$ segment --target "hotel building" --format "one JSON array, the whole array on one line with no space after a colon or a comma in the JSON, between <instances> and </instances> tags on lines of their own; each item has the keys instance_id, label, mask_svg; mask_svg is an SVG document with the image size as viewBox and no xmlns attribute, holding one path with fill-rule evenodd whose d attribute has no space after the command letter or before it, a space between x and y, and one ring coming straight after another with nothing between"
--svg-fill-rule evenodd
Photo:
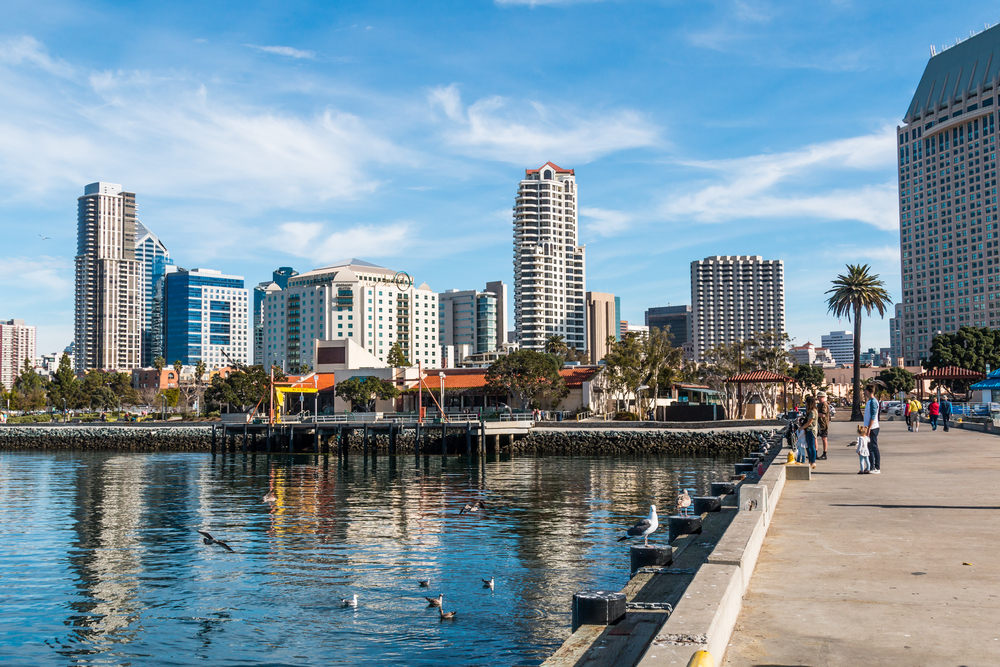
<instances>
[{"instance_id":1,"label":"hotel building","mask_svg":"<svg viewBox=\"0 0 1000 667\"><path fill-rule=\"evenodd\" d=\"M36 327L25 325L23 320L17 319L11 319L4 321L0 321L0 386L9 390L23 367L26 359L34 363L36 351Z\"/></svg>"},{"instance_id":2,"label":"hotel building","mask_svg":"<svg viewBox=\"0 0 1000 667\"><path fill-rule=\"evenodd\" d=\"M166 270L163 293L164 313L164 356L168 366L179 360L184 365L196 365L199 360L204 362L209 370L230 366L232 362L245 364L249 362L250 342L248 291L241 276L227 275L215 270L201 268L189 270L169 265Z\"/></svg>"}]
</instances>

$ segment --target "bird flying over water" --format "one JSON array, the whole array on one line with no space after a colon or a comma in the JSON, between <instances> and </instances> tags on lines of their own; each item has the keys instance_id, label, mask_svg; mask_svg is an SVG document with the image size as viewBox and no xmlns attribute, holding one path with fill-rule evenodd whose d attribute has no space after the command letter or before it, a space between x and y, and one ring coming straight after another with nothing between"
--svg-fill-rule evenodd
<instances>
[{"instance_id":1,"label":"bird flying over water","mask_svg":"<svg viewBox=\"0 0 1000 667\"><path fill-rule=\"evenodd\" d=\"M343 607L358 607L358 597L355 593L352 598L349 599L345 598L340 601Z\"/></svg>"},{"instance_id":2,"label":"bird flying over water","mask_svg":"<svg viewBox=\"0 0 1000 667\"><path fill-rule=\"evenodd\" d=\"M425 595L425 600L427 600L429 607L441 607L443 603L443 594L439 594L438 598L426 597Z\"/></svg>"},{"instance_id":3,"label":"bird flying over water","mask_svg":"<svg viewBox=\"0 0 1000 667\"><path fill-rule=\"evenodd\" d=\"M482 579L483 584L483 588L487 588L494 591L495 584L494 577L490 577L489 579Z\"/></svg>"},{"instance_id":4,"label":"bird flying over water","mask_svg":"<svg viewBox=\"0 0 1000 667\"><path fill-rule=\"evenodd\" d=\"M204 537L203 542L204 544L209 545L215 544L220 546L224 548L229 552L233 552L233 550L228 544L223 541L213 538L212 535L207 532L199 530L198 532Z\"/></svg>"},{"instance_id":5,"label":"bird flying over water","mask_svg":"<svg viewBox=\"0 0 1000 667\"><path fill-rule=\"evenodd\" d=\"M469 512L475 513L486 509L485 503L481 500L477 499L473 503L469 504L467 503L459 513L462 514Z\"/></svg>"},{"instance_id":6,"label":"bird flying over water","mask_svg":"<svg viewBox=\"0 0 1000 667\"><path fill-rule=\"evenodd\" d=\"M677 508L682 516L686 516L692 503L692 499L687 490L682 489L677 498Z\"/></svg>"},{"instance_id":7,"label":"bird flying over water","mask_svg":"<svg viewBox=\"0 0 1000 667\"><path fill-rule=\"evenodd\" d=\"M654 532L658 526L658 520L655 505L651 505L649 514L647 517L640 520L633 526L626 531L626 534L618 539L619 542L624 541L632 537L644 537L644 545L648 546L648 536Z\"/></svg>"}]
</instances>

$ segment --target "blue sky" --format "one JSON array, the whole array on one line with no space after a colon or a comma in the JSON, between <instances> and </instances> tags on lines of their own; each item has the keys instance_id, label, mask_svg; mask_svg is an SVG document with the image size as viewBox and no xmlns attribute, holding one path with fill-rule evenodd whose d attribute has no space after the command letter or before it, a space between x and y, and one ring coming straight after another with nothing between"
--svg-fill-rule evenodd
<instances>
[{"instance_id":1,"label":"blue sky","mask_svg":"<svg viewBox=\"0 0 1000 667\"><path fill-rule=\"evenodd\" d=\"M437 290L472 288L512 276L511 205L522 170L550 161L576 169L589 289L621 295L624 318L640 323L647 306L690 303L689 262L713 254L758 254L786 261L787 328L799 344L850 324L827 316L822 293L846 262L870 262L898 298L899 274L894 132L927 61L930 43L940 48L1000 18L991 3L854 2L516 0L433 2L249 2L234 6L182 2L72 3L4 1L0 42L0 318L19 317L38 326L39 353L62 349L72 338L76 198L92 180L118 182L136 193L141 220L161 237L179 265L239 273L254 285L281 264L307 270L351 255L403 270ZM873 321L864 328L864 345L888 345L887 321Z\"/></svg>"}]
</instances>

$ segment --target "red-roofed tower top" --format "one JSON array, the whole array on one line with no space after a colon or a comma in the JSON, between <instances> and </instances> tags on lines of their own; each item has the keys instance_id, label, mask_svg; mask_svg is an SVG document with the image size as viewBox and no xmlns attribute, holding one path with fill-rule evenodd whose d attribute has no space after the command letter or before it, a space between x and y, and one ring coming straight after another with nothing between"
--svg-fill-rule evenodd
<instances>
[{"instance_id":1,"label":"red-roofed tower top","mask_svg":"<svg viewBox=\"0 0 1000 667\"><path fill-rule=\"evenodd\" d=\"M540 167L535 169L526 169L526 175L537 174L547 167L552 169L556 173L561 173L575 175L575 171L572 169L564 169L555 164L550 161L548 161Z\"/></svg>"}]
</instances>

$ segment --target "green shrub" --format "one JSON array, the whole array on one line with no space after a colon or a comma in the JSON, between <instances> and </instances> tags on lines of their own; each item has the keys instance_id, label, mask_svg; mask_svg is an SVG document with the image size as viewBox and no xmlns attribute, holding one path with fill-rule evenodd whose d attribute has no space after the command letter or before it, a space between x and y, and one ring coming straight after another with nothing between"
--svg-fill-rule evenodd
<instances>
[{"instance_id":1,"label":"green shrub","mask_svg":"<svg viewBox=\"0 0 1000 667\"><path fill-rule=\"evenodd\" d=\"M636 414L632 412L620 411L615 414L614 419L616 421L640 421L640 417Z\"/></svg>"}]
</instances>

